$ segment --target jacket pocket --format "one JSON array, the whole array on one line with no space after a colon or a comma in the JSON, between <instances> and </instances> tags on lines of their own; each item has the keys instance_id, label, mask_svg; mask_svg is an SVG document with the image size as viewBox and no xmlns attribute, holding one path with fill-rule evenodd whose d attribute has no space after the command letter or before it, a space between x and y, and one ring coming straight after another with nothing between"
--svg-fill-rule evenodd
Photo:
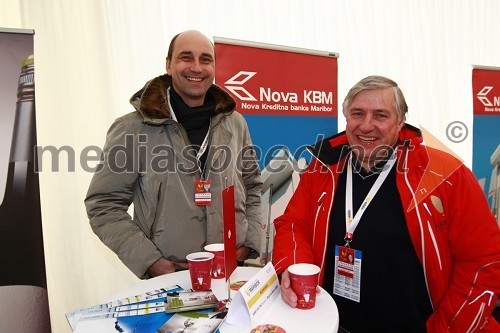
<instances>
[{"instance_id":1,"label":"jacket pocket","mask_svg":"<svg viewBox=\"0 0 500 333\"><path fill-rule=\"evenodd\" d=\"M154 240L155 233L156 228L157 230L158 222L162 217L164 213L165 206L163 203L165 199L163 194L165 193L164 188L167 181L161 181L156 184L155 189L154 195L155 205L154 214L152 217L151 224L149 230L149 238Z\"/></svg>"}]
</instances>

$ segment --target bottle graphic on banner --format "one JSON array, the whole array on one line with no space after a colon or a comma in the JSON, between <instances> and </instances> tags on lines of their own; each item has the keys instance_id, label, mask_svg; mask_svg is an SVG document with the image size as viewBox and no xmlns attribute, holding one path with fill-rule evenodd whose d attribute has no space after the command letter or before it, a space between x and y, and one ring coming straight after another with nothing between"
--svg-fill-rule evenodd
<instances>
[{"instance_id":1,"label":"bottle graphic on banner","mask_svg":"<svg viewBox=\"0 0 500 333\"><path fill-rule=\"evenodd\" d=\"M38 173L36 173L37 163L35 156L36 136L34 65L34 57L30 55L24 59L22 66L18 84L16 110L10 156L4 196L0 208L0 266L2 270L0 277L0 286L19 285L37 286L46 289L47 285L46 281L43 244Z\"/></svg>"}]
</instances>

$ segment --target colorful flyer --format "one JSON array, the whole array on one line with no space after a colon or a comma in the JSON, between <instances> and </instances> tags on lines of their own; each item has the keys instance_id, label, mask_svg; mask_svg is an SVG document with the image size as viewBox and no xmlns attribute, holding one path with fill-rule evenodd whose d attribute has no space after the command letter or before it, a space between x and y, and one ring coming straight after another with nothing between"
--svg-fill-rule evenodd
<instances>
[{"instance_id":1,"label":"colorful flyer","mask_svg":"<svg viewBox=\"0 0 500 333\"><path fill-rule=\"evenodd\" d=\"M179 286L175 285L168 287L155 290L140 295L136 295L110 302L89 307L76 309L75 311L66 314L66 317L71 328L74 331L79 323L86 321L98 321L109 318L117 318L122 317L144 315L154 313L165 313L165 300L169 292L177 292L183 289Z\"/></svg>"}]
</instances>

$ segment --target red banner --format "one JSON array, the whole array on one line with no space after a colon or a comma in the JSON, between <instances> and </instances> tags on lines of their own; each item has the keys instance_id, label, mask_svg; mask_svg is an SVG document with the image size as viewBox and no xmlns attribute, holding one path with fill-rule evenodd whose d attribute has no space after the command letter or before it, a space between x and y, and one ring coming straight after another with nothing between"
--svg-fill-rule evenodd
<instances>
[{"instance_id":1,"label":"red banner","mask_svg":"<svg viewBox=\"0 0 500 333\"><path fill-rule=\"evenodd\" d=\"M288 48L264 44L240 45L225 43L225 39L215 38L215 45L218 64L216 74L216 83L231 93L238 103L238 111L244 114L279 115L326 116L337 116L337 54L294 48Z\"/></svg>"},{"instance_id":2,"label":"red banner","mask_svg":"<svg viewBox=\"0 0 500 333\"><path fill-rule=\"evenodd\" d=\"M234 185L232 185L222 191L223 214L224 236L224 249L225 271L225 277L226 281L230 279L231 275L236 268L237 264L236 253L236 241L235 218L234 191Z\"/></svg>"},{"instance_id":3,"label":"red banner","mask_svg":"<svg viewBox=\"0 0 500 333\"><path fill-rule=\"evenodd\" d=\"M483 189L491 209L500 227L500 115L500 68L477 66L472 70L473 110L473 171Z\"/></svg>"},{"instance_id":4,"label":"red banner","mask_svg":"<svg viewBox=\"0 0 500 333\"><path fill-rule=\"evenodd\" d=\"M265 167L273 157L277 147L286 147L297 160L306 145L312 144L321 138L327 137L337 132L338 95L337 86L337 53L330 52L215 37L216 61L216 83L231 94L237 102L237 110L244 115L249 128L253 143L256 148L261 168Z\"/></svg>"},{"instance_id":5,"label":"red banner","mask_svg":"<svg viewBox=\"0 0 500 333\"><path fill-rule=\"evenodd\" d=\"M472 74L473 98L474 115L489 115L500 114L500 69L494 70L491 69L475 68Z\"/></svg>"},{"instance_id":6,"label":"red banner","mask_svg":"<svg viewBox=\"0 0 500 333\"><path fill-rule=\"evenodd\" d=\"M269 176L278 172L268 167L269 163L280 152L294 160L304 159L308 161L311 155L305 151L305 147L337 132L338 96L337 85L337 53L215 37L214 41L216 53L216 83L234 97L237 104L237 111L243 114L247 124L260 166L263 171L263 181L270 183ZM257 249L261 258L269 258L273 250L267 233L262 233L262 249ZM288 179L292 173L290 169L281 170L280 179ZM272 227L268 228L268 222L263 221L261 228L272 234Z\"/></svg>"}]
</instances>

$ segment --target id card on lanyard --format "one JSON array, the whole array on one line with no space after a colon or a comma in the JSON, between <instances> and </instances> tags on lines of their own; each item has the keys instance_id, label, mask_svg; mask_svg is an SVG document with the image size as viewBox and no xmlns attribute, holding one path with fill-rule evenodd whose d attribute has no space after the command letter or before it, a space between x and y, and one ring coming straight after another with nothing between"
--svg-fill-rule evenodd
<instances>
[{"instance_id":1,"label":"id card on lanyard","mask_svg":"<svg viewBox=\"0 0 500 333\"><path fill-rule=\"evenodd\" d=\"M362 251L351 248L350 244L353 238L354 232L362 216L374 197L380 189L394 165L396 160L396 156L397 148L396 148L378 176L354 217L353 216L353 202L352 195L353 191L352 168L352 152L349 158L347 168L346 191L346 207L345 211L346 231L344 239L346 243L344 246L335 245L335 252L334 279L333 294L340 296L360 303L361 290L360 292L361 282Z\"/></svg>"},{"instance_id":2,"label":"id card on lanyard","mask_svg":"<svg viewBox=\"0 0 500 333\"><path fill-rule=\"evenodd\" d=\"M210 188L211 184L210 180L196 180L195 183L195 204L198 206L207 206L211 204L211 190Z\"/></svg>"},{"instance_id":3,"label":"id card on lanyard","mask_svg":"<svg viewBox=\"0 0 500 333\"><path fill-rule=\"evenodd\" d=\"M201 178L200 180L195 180L195 204L198 206L209 206L211 203L211 182L209 179L205 179ZM196 156L200 173L203 177L204 172L201 168L200 161L201 156L204 154L207 148L209 139L210 125L209 128L201 146ZM204 169L206 167L206 163L205 165Z\"/></svg>"}]
</instances>

